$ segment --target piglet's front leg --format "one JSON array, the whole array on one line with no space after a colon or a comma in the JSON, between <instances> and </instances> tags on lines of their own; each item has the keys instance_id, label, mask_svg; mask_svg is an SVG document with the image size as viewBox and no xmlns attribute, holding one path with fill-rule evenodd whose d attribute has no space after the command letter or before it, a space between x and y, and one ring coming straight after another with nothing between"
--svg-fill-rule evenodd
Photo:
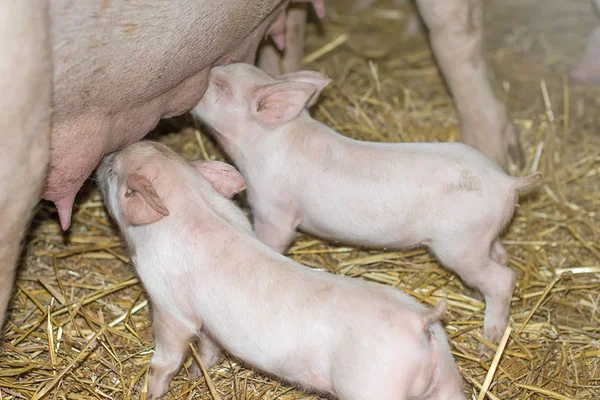
<instances>
[{"instance_id":1,"label":"piglet's front leg","mask_svg":"<svg viewBox=\"0 0 600 400\"><path fill-rule=\"evenodd\" d=\"M205 332L201 332L198 339L196 347L198 355L200 358L206 370L211 368L219 363L222 357L222 348ZM201 370L199 364L195 361L190 367L189 372L191 376L201 376Z\"/></svg>"},{"instance_id":2,"label":"piglet's front leg","mask_svg":"<svg viewBox=\"0 0 600 400\"><path fill-rule=\"evenodd\" d=\"M147 399L157 399L168 391L169 385L173 377L181 367L184 360L188 352L188 345L193 339L194 333L189 331L189 329L167 313L162 311L155 307L153 318L153 325L155 341L155 345L154 354L151 360L149 377L148 378L148 390Z\"/></svg>"},{"instance_id":3,"label":"piglet's front leg","mask_svg":"<svg viewBox=\"0 0 600 400\"><path fill-rule=\"evenodd\" d=\"M254 213L254 224L256 234L259 240L274 250L280 253L285 253L296 236L296 229L299 223L294 213L278 213L265 217L260 211Z\"/></svg>"}]
</instances>

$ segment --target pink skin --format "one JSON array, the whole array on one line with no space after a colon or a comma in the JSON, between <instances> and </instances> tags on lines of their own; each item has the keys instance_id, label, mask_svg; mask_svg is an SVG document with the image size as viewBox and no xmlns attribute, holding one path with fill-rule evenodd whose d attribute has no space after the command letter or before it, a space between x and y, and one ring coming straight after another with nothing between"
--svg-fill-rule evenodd
<instances>
[{"instance_id":1,"label":"pink skin","mask_svg":"<svg viewBox=\"0 0 600 400\"><path fill-rule=\"evenodd\" d=\"M74 198L81 186L105 154L138 140L153 128L161 118L182 114L196 104L204 92L210 67L237 61L253 62L257 46L269 26L281 12L287 1L275 0L260 2L250 10L247 1L235 0L193 2L188 0L173 2L132 2L124 0L101 1L92 3L58 0L50 3L52 23L54 75L54 122L52 140L53 155L43 198L53 201L58 209L63 229L68 229Z\"/></svg>"},{"instance_id":2,"label":"pink skin","mask_svg":"<svg viewBox=\"0 0 600 400\"><path fill-rule=\"evenodd\" d=\"M248 182L248 199L252 208L256 233L260 240L279 252L285 252L298 229L322 238L360 246L403 249L427 245L443 264L458 273L465 283L482 292L486 302L484 335L489 341L498 342L507 324L510 303L515 283L515 274L506 265L508 258L498 236L510 220L518 199L518 192L537 182L542 176L537 174L524 178L514 178L505 174L498 165L471 147L458 143L411 143L397 144L361 142L344 137L310 117L306 109L316 102L319 94L330 80L318 72L302 71L273 78L259 69L247 64L233 64L212 69L208 90L192 113L206 123Z\"/></svg>"},{"instance_id":3,"label":"pink skin","mask_svg":"<svg viewBox=\"0 0 600 400\"><path fill-rule=\"evenodd\" d=\"M54 66L53 75L51 158L42 197L56 203L62 228L68 230L75 196L103 155L138 140L154 127L161 118L181 114L198 102L206 87L209 70L212 66L239 61L252 62L258 44L271 24L281 15L287 0L258 1L250 10L247 1L233 0L192 2L188 0L150 2L146 1L106 0L91 3L57 0L48 3L52 26L42 23L23 33L39 39L36 29L51 29L51 57L45 51L39 52L43 64ZM32 143L29 135L16 136L16 142L4 141L10 155L2 161L10 166L17 158L36 160L38 164L1 178L2 188L13 199L20 198L23 209L7 212L11 200L0 200L0 214L10 214L14 221L4 224L0 245L0 267L7 279L0 280L0 318L2 318L9 293L18 250L15 246L26 226L26 212L37 199L38 187L43 184L49 156L46 143L40 132L47 132L47 127L40 130L39 141ZM498 132L506 132L509 136L513 130L502 105L497 106L485 80L485 69L477 68L474 75L468 68L455 79L448 78L463 121L465 143L471 143L495 159L501 159L507 142ZM29 113L32 123L48 124L47 111L39 111L38 103L44 101L44 89L40 89L40 97L27 108L40 112ZM447 55L451 59L478 58L478 52L461 51ZM20 63L5 75L8 81L22 80L26 71L16 72ZM324 16L324 0L312 0L319 17ZM477 82L483 82L484 93L469 103L468 98L479 90ZM42 73L32 81L48 87L48 77ZM290 59L290 64L299 64L302 52L301 46ZM462 78L468 88L457 95L453 85L460 87ZM296 23L295 32L289 40L302 36L301 27ZM480 132L489 132L492 137L478 140ZM438 35L442 49L447 32ZM6 102L11 103L14 98L5 96ZM47 45L46 35L39 43ZM7 9L7 16L18 11ZM480 32L479 25L475 24L475 33Z\"/></svg>"},{"instance_id":4,"label":"pink skin","mask_svg":"<svg viewBox=\"0 0 600 400\"><path fill-rule=\"evenodd\" d=\"M250 4L246 0L198 1L150 1L106 0L93 2L62 0L35 2L24 0L17 6L0 5L5 28L1 46L5 56L0 64L4 129L2 135L0 164L0 205L0 324L3 318L12 285L20 244L30 211L41 195L56 204L63 230L69 228L75 195L105 154L138 140L148 133L161 118L182 114L197 103L206 88L209 71L212 66L239 61L253 62L257 47L268 28L287 5L287 0L267 0Z\"/></svg>"},{"instance_id":5,"label":"pink skin","mask_svg":"<svg viewBox=\"0 0 600 400\"><path fill-rule=\"evenodd\" d=\"M429 31L429 35L434 54L454 98L461 122L463 142L477 149L504 168L508 167L508 155L521 165L525 163L525 157L520 145L516 129L509 117L506 106L496 97L487 75L487 66L482 45L483 35L483 7L482 0L416 0L418 8ZM272 75L296 71L301 68L302 52L304 45L304 26L307 12L289 13L285 25L292 34L285 41L285 50L281 57L274 48L264 47L259 57L259 65ZM415 35L422 24L414 15L406 26L405 36ZM374 0L357 0L354 4L355 10L361 10L371 5ZM405 0L397 0L399 5Z\"/></svg>"},{"instance_id":6,"label":"pink skin","mask_svg":"<svg viewBox=\"0 0 600 400\"><path fill-rule=\"evenodd\" d=\"M441 2L437 0L416 0L421 15L429 30L429 35L434 54L454 98L461 122L462 134L462 141L480 151L505 169L508 164L508 154L521 165L524 165L525 157L520 145L516 129L508 115L506 105L497 99L487 75L487 64L484 56L483 43L483 0L450 0Z\"/></svg>"},{"instance_id":7,"label":"pink skin","mask_svg":"<svg viewBox=\"0 0 600 400\"><path fill-rule=\"evenodd\" d=\"M439 320L446 306L445 301L430 311L411 297L391 287L318 271L303 266L271 250L256 238L246 217L236 205L220 193L222 187L241 189L239 173L233 169L210 184L203 170L187 162L163 145L142 141L105 158L98 171L98 180L110 214L117 222L132 251L134 265L153 302L155 343L148 384L148 398L155 399L167 391L170 381L183 362L189 342L197 341L203 363L209 368L219 361L222 349L245 363L304 388L350 400L447 399L465 399L461 386L461 380ZM128 182L140 180L144 183L130 186Z\"/></svg>"},{"instance_id":8,"label":"pink skin","mask_svg":"<svg viewBox=\"0 0 600 400\"><path fill-rule=\"evenodd\" d=\"M2 184L0 191L0 326L4 320L4 315L10 295L15 272L15 265L19 256L21 241L24 235L27 222L41 192L47 164L50 156L49 146L51 83L50 44L48 38L49 25L48 8L34 0L0 2L0 67L0 106L2 110L0 118L0 180Z\"/></svg>"},{"instance_id":9,"label":"pink skin","mask_svg":"<svg viewBox=\"0 0 600 400\"><path fill-rule=\"evenodd\" d=\"M292 0L288 8L271 27L270 34L274 44L264 43L259 52L257 64L264 70L270 74L277 75L284 71L288 72L300 69L304 52L304 46L305 30L308 6L311 4L318 18L322 20L325 16L325 0Z\"/></svg>"},{"instance_id":10,"label":"pink skin","mask_svg":"<svg viewBox=\"0 0 600 400\"><path fill-rule=\"evenodd\" d=\"M304 1L300 3L294 2L292 4L280 18L277 25L278 29L273 36L273 45L267 42L260 48L258 58L257 64L260 68L273 75L278 75L283 71L295 71L299 69L302 63L302 59L304 54L304 42L307 11L307 5Z\"/></svg>"}]
</instances>

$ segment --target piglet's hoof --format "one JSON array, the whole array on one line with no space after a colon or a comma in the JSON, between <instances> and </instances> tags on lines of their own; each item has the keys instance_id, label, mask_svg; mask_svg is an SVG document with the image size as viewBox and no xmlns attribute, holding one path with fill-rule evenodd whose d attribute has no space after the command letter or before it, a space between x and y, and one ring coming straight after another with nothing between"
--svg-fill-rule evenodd
<instances>
[{"instance_id":1,"label":"piglet's hoof","mask_svg":"<svg viewBox=\"0 0 600 400\"><path fill-rule=\"evenodd\" d=\"M498 324L483 330L485 331L483 336L486 341L496 344L496 345L500 342L504 332L504 328L499 324ZM482 343L478 347L478 354L480 358L493 358L495 354L495 350L491 349Z\"/></svg>"},{"instance_id":2,"label":"piglet's hoof","mask_svg":"<svg viewBox=\"0 0 600 400\"><path fill-rule=\"evenodd\" d=\"M202 373L200 368L197 362L194 360L191 365L187 368L188 373L190 377L195 378L200 377Z\"/></svg>"},{"instance_id":3,"label":"piglet's hoof","mask_svg":"<svg viewBox=\"0 0 600 400\"><path fill-rule=\"evenodd\" d=\"M151 399L155 400L159 398L165 394L169 390L170 377L161 376L157 376L157 374L151 372L148 378L148 391L145 399Z\"/></svg>"},{"instance_id":4,"label":"piglet's hoof","mask_svg":"<svg viewBox=\"0 0 600 400\"><path fill-rule=\"evenodd\" d=\"M495 354L495 351L491 349L482 343L478 346L477 351L477 356L482 360L492 360Z\"/></svg>"}]
</instances>

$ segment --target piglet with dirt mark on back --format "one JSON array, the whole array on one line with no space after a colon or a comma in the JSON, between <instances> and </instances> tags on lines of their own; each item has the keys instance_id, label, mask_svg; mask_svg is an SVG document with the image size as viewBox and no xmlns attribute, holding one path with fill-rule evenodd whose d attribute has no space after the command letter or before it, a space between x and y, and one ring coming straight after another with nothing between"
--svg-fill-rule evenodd
<instances>
[{"instance_id":1,"label":"piglet with dirt mark on back","mask_svg":"<svg viewBox=\"0 0 600 400\"><path fill-rule=\"evenodd\" d=\"M542 179L540 173L519 179L506 175L498 165L471 147L458 143L374 143L349 139L310 117L306 109L315 103L319 94L330 80L320 73L307 71L285 74L275 78L248 64L233 64L211 69L207 91L192 113L206 124L242 173L248 184L248 200L252 208L256 233L259 239L275 250L283 253L294 238L296 229L333 241L362 246L399 249L425 245L433 251L442 264L458 273L465 283L481 292L485 300L484 337L498 343L507 324L511 299L515 284L515 273L507 267L508 256L498 236L510 220L518 200L518 193Z\"/></svg>"},{"instance_id":2,"label":"piglet with dirt mark on back","mask_svg":"<svg viewBox=\"0 0 600 400\"><path fill-rule=\"evenodd\" d=\"M157 398L168 390L169 383L182 364L190 342L196 339L200 357L207 368L218 362L222 350L261 370L307 389L349 400L400 400L409 399L452 400L465 399L459 374L439 320L446 306L445 300L430 311L408 295L391 287L319 271L303 266L267 247L256 238L245 215L228 197L245 188L245 182L234 168L223 163L205 162L189 163L162 144L142 141L106 157L98 170L97 178L109 211L118 224L132 251L132 260L152 301L155 344L148 384L148 398Z\"/></svg>"}]
</instances>

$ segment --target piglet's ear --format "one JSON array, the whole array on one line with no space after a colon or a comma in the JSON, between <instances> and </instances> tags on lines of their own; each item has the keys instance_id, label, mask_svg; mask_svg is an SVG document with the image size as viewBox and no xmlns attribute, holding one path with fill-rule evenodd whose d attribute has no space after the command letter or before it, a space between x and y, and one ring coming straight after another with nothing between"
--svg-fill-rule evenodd
<instances>
[{"instance_id":1,"label":"piglet's ear","mask_svg":"<svg viewBox=\"0 0 600 400\"><path fill-rule=\"evenodd\" d=\"M313 106L317 101L322 91L331 81L327 76L319 72L313 71L303 70L305 71L300 71L283 74L277 78L289 82L299 82L312 84L316 87L316 91L307 104L307 108Z\"/></svg>"},{"instance_id":2,"label":"piglet's ear","mask_svg":"<svg viewBox=\"0 0 600 400\"><path fill-rule=\"evenodd\" d=\"M131 225L139 225L148 224L156 221L169 214L168 210L159 196L151 182L147 177L140 174L132 174L127 177L125 182L127 189L121 202L124 219Z\"/></svg>"},{"instance_id":3,"label":"piglet's ear","mask_svg":"<svg viewBox=\"0 0 600 400\"><path fill-rule=\"evenodd\" d=\"M297 82L287 82L285 81L260 87L254 91L251 103L251 110L256 119L265 127L272 128L286 123L294 119L306 108L308 103L317 90L313 84Z\"/></svg>"},{"instance_id":4,"label":"piglet's ear","mask_svg":"<svg viewBox=\"0 0 600 400\"><path fill-rule=\"evenodd\" d=\"M236 168L229 164L217 161L195 161L190 164L209 182L210 182L214 189L225 197L229 199L238 193L246 189L246 183L243 177Z\"/></svg>"}]
</instances>

